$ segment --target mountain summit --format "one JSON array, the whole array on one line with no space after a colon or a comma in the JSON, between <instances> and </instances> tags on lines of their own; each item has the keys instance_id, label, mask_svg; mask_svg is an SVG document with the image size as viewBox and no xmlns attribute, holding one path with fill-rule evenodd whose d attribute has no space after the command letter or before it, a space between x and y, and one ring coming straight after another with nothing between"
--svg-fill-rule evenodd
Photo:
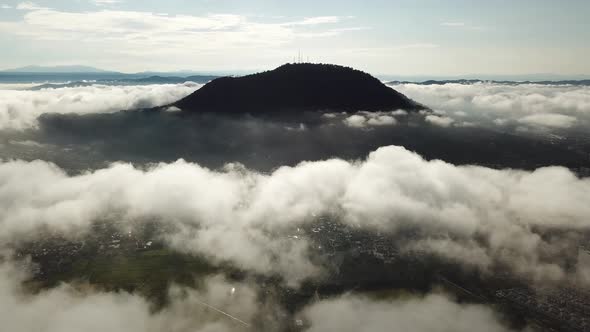
<instances>
[{"instance_id":1,"label":"mountain summit","mask_svg":"<svg viewBox=\"0 0 590 332\"><path fill-rule=\"evenodd\" d=\"M273 70L241 77L226 77L215 79L184 99L174 104L185 111L209 111L227 113L255 112L270 113L293 110L332 110L353 111L362 110L371 111L400 109L411 110L425 109L425 107L411 100L402 94L385 85L379 80L364 72L350 68L336 65L301 63L283 65Z\"/></svg>"}]
</instances>

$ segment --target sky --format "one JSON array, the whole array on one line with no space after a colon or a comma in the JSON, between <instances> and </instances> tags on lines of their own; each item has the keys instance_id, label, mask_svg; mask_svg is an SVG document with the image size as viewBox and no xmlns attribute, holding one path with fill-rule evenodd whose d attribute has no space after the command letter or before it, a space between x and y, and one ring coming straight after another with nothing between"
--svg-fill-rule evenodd
<instances>
[{"instance_id":1,"label":"sky","mask_svg":"<svg viewBox=\"0 0 590 332\"><path fill-rule=\"evenodd\" d=\"M300 51L303 60L352 66L375 74L460 76L469 74L514 75L549 73L571 76L590 75L590 21L586 18L590 10L590 0L551 1L547 0L491 1L450 0L372 0L358 1L336 0L246 0L52 0L22 1L0 0L0 70L29 65L86 65L125 72L190 70L201 71L237 70L244 71L269 69L297 58Z\"/></svg>"}]
</instances>

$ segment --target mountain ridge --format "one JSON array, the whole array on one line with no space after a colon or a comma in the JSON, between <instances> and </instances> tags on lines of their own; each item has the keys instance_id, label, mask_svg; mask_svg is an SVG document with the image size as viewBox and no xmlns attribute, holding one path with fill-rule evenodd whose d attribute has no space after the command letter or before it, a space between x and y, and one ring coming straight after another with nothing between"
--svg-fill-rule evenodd
<instances>
[{"instance_id":1,"label":"mountain ridge","mask_svg":"<svg viewBox=\"0 0 590 332\"><path fill-rule=\"evenodd\" d=\"M273 70L239 77L224 77L213 80L192 94L173 104L185 111L210 111L224 113L238 113L249 112L272 113L290 110L331 110L354 111L363 110L368 111L391 110L395 109L418 110L427 108L382 83L381 81L367 73L347 67L327 64L295 63L283 65Z\"/></svg>"},{"instance_id":2,"label":"mountain ridge","mask_svg":"<svg viewBox=\"0 0 590 332\"><path fill-rule=\"evenodd\" d=\"M469 79L454 79L452 80L437 80L415 81L403 81L397 80L391 81L384 83L387 85L412 84L421 85L434 85L457 84L468 85L484 83L498 84L513 85L534 84L541 85L563 85L586 86L590 85L590 80L565 80L553 81L549 80L539 81L519 81L497 80Z\"/></svg>"}]
</instances>

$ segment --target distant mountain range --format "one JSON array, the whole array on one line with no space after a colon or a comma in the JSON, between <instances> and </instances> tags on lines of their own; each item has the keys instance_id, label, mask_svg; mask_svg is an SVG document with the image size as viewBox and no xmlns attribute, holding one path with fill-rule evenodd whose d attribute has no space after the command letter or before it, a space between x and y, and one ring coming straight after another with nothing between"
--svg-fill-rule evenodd
<instances>
[{"instance_id":1,"label":"distant mountain range","mask_svg":"<svg viewBox=\"0 0 590 332\"><path fill-rule=\"evenodd\" d=\"M6 73L114 73L116 72L104 70L93 67L87 66L74 65L64 66L42 66L33 65L11 69L0 71Z\"/></svg>"},{"instance_id":2,"label":"distant mountain range","mask_svg":"<svg viewBox=\"0 0 590 332\"><path fill-rule=\"evenodd\" d=\"M45 89L51 89L75 87L90 86L97 84L108 85L137 85L160 84L181 84L187 82L191 82L203 84L219 77L215 76L197 76L178 77L174 76L154 76L139 78L100 79L89 81L77 81L65 83L49 83L41 84L29 89L35 91Z\"/></svg>"},{"instance_id":3,"label":"distant mountain range","mask_svg":"<svg viewBox=\"0 0 590 332\"><path fill-rule=\"evenodd\" d=\"M440 80L412 81L400 81L396 80L385 83L389 85L407 84L430 85L458 84L465 84L463 85L482 83L507 84L508 85L529 84L552 85L569 85L590 86L590 80L570 80L548 81L518 81L496 80L467 79L466 79L457 79L453 80Z\"/></svg>"},{"instance_id":4,"label":"distant mountain range","mask_svg":"<svg viewBox=\"0 0 590 332\"><path fill-rule=\"evenodd\" d=\"M205 83L213 79L224 75L216 75L200 73L192 71L158 72L123 73L114 71L110 71L88 66L28 66L6 70L0 70L0 83L33 83L38 82L42 84L36 88L54 88L90 85L94 83L107 84L151 84L182 83L187 81L191 81L199 83Z\"/></svg>"},{"instance_id":5,"label":"distant mountain range","mask_svg":"<svg viewBox=\"0 0 590 332\"><path fill-rule=\"evenodd\" d=\"M179 84L189 81L203 84L220 77L242 74L246 72L197 72L188 70L171 72L163 72L149 71L137 73L124 73L105 70L89 66L76 65L64 66L42 66L32 65L8 70L0 70L0 83L11 84L24 83L22 84L39 83L31 90L37 90L49 88L55 88L89 86L94 84L115 85L170 84ZM433 85L439 85L451 83L462 84L490 83L515 85L522 84L565 85L590 86L590 77L582 75L570 76L547 74L533 74L510 77L501 75L497 76L483 75L479 77L472 75L455 78L441 78L422 76L377 76L382 81L387 85L408 84ZM235 78L240 82L251 80L254 75L251 74ZM308 65L323 66L318 64L306 64Z\"/></svg>"},{"instance_id":6,"label":"distant mountain range","mask_svg":"<svg viewBox=\"0 0 590 332\"><path fill-rule=\"evenodd\" d=\"M220 113L276 113L293 110L299 111L310 110L370 111L404 109L409 110L417 110L426 108L384 84L379 80L365 72L342 66L322 64L299 63L284 65L270 71L239 77L223 77L214 80L192 94L173 105L185 111L210 111Z\"/></svg>"},{"instance_id":7,"label":"distant mountain range","mask_svg":"<svg viewBox=\"0 0 590 332\"><path fill-rule=\"evenodd\" d=\"M232 71L223 70L211 71L201 71L185 70L165 72L157 71L149 71L134 73L124 73L116 71L102 69L90 66L79 65L47 66L32 65L4 70L0 70L0 82L12 83L37 81L56 82L70 81L104 79L134 79L154 77L178 77L182 78L193 77L202 77L242 76L251 74L251 71L236 70ZM511 75L492 75L488 74L453 76L431 76L377 75L376 77L391 84L402 83L438 84L451 83L471 84L480 81L503 83L509 83L513 82L526 83L554 84L555 82L565 84L587 85L590 80L590 75L572 75L541 74Z\"/></svg>"},{"instance_id":8,"label":"distant mountain range","mask_svg":"<svg viewBox=\"0 0 590 332\"><path fill-rule=\"evenodd\" d=\"M489 74L476 74L454 75L378 75L377 77L383 81L417 82L436 81L474 80L489 81L501 81L520 82L529 81L533 82L544 81L569 81L590 80L590 75L578 74L580 75L568 75L544 73L538 73L534 74L503 75L499 74L495 75Z\"/></svg>"}]
</instances>

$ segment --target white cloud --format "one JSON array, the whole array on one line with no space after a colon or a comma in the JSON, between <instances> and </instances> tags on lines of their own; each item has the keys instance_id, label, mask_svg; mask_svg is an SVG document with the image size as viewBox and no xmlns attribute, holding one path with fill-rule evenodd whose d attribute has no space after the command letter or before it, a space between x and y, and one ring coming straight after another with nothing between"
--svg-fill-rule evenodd
<instances>
[{"instance_id":1,"label":"white cloud","mask_svg":"<svg viewBox=\"0 0 590 332\"><path fill-rule=\"evenodd\" d=\"M450 126L455 122L452 118L444 116L432 115L428 115L426 116L425 117L425 121L437 126L445 127L449 127Z\"/></svg>"},{"instance_id":2,"label":"white cloud","mask_svg":"<svg viewBox=\"0 0 590 332\"><path fill-rule=\"evenodd\" d=\"M404 110L400 110L402 109L391 112L392 115L397 116L407 116L408 114L408 112Z\"/></svg>"},{"instance_id":3,"label":"white cloud","mask_svg":"<svg viewBox=\"0 0 590 332\"><path fill-rule=\"evenodd\" d=\"M207 51L217 54L223 54L240 49L249 49L259 51L260 47L281 46L301 38L318 38L337 35L346 31L334 29L322 29L322 26L340 22L345 18L334 16L309 17L302 20L273 23L255 21L249 16L230 14L210 14L201 16L185 15L169 15L135 11L107 10L84 12L68 12L42 8L30 3L22 3L19 8L28 10L21 22L0 22L0 32L12 35L17 35L37 41L57 41L62 42L83 41L85 45L91 45L104 49L116 49L118 56L143 57L167 56ZM98 4L108 4L104 0ZM145 49L151 50L146 54Z\"/></svg>"},{"instance_id":4,"label":"white cloud","mask_svg":"<svg viewBox=\"0 0 590 332\"><path fill-rule=\"evenodd\" d=\"M337 113L325 113L321 116L324 118L329 119L333 119L339 116L338 115Z\"/></svg>"},{"instance_id":5,"label":"white cloud","mask_svg":"<svg viewBox=\"0 0 590 332\"><path fill-rule=\"evenodd\" d=\"M240 267L262 273L281 274L289 284L295 285L305 278L317 276L322 271L309 260L307 239L289 237L296 227L303 225L319 215L334 215L346 223L393 234L403 225L422 228L421 236L413 240L407 250L425 250L486 271L497 263L509 268L517 275L534 280L562 280L569 276L558 266L563 259L564 242L544 239L532 230L541 227L555 227L573 230L589 229L590 206L586 202L590 194L590 179L579 179L567 169L558 167L543 168L532 172L492 169L470 166L459 167L439 161L426 161L419 156L400 147L383 147L374 152L363 162L336 160L303 163L295 167L282 167L267 175L249 171L237 165L230 165L223 171L214 171L181 161L170 164L160 164L141 170L124 163L76 176L69 176L53 165L40 161L31 162L13 161L0 164L0 239L17 239L23 235L32 236L40 225L48 225L56 230L86 229L91 221L109 216L118 220L160 220L174 225L178 231L167 236L169 244L180 250L197 253L215 261L230 261Z\"/></svg>"},{"instance_id":6,"label":"white cloud","mask_svg":"<svg viewBox=\"0 0 590 332\"><path fill-rule=\"evenodd\" d=\"M348 117L344 120L345 125L349 126L350 127L361 128L366 126L366 121L367 121L365 117L361 115L356 114Z\"/></svg>"},{"instance_id":7,"label":"white cloud","mask_svg":"<svg viewBox=\"0 0 590 332\"><path fill-rule=\"evenodd\" d=\"M32 2L28 1L24 2L22 2L17 4L16 9L20 10L31 11L43 10L47 10L48 8L40 6Z\"/></svg>"},{"instance_id":8,"label":"white cloud","mask_svg":"<svg viewBox=\"0 0 590 332\"><path fill-rule=\"evenodd\" d=\"M181 109L175 106L169 106L171 107L167 107L165 111L168 112L177 112L181 111Z\"/></svg>"},{"instance_id":9,"label":"white cloud","mask_svg":"<svg viewBox=\"0 0 590 332\"><path fill-rule=\"evenodd\" d=\"M123 292L109 292L66 284L32 293L22 289L22 283L29 277L24 271L11 263L3 262L0 266L0 318L3 328L9 331L73 332L82 331L97 332L102 331L125 332L224 332L250 330L253 326L262 331L273 331L283 324L289 324L290 316L283 313L273 297L267 294L263 299L257 295L261 290L246 282L230 282L221 276L203 277L197 289L174 286L169 289L169 302L164 308L154 311L152 305L140 295ZM460 304L441 294L429 294L425 296L407 296L385 300L378 300L362 295L345 295L305 305L295 317L305 319L307 326L303 331L311 332L342 331L372 331L376 332L395 331L411 331L418 332L443 331L466 332L475 330L485 332L508 332L490 306L471 304ZM284 321L276 321L278 317Z\"/></svg>"},{"instance_id":10,"label":"white cloud","mask_svg":"<svg viewBox=\"0 0 590 332\"><path fill-rule=\"evenodd\" d=\"M577 119L575 117L566 115L558 114L548 114L545 113L541 114L535 114L526 116L518 120L520 123L534 126L538 126L554 128L568 128L572 126L576 123Z\"/></svg>"},{"instance_id":11,"label":"white cloud","mask_svg":"<svg viewBox=\"0 0 590 332\"><path fill-rule=\"evenodd\" d=\"M188 82L183 84L150 85L134 86L115 86L97 85L81 87L50 89L45 89L37 91L15 90L0 90L0 129L26 129L36 126L38 116L44 113L102 113L153 107L168 104L178 100L197 90L201 85Z\"/></svg>"},{"instance_id":12,"label":"white cloud","mask_svg":"<svg viewBox=\"0 0 590 332\"><path fill-rule=\"evenodd\" d=\"M504 119L495 119L494 118L493 123L499 126L503 126L507 124L508 122L508 120Z\"/></svg>"},{"instance_id":13,"label":"white cloud","mask_svg":"<svg viewBox=\"0 0 590 332\"><path fill-rule=\"evenodd\" d=\"M343 122L347 127L362 128L369 126L388 126L397 125L397 120L391 115L401 115L400 111L388 112L390 113L382 112L368 112L362 111L345 118Z\"/></svg>"},{"instance_id":14,"label":"white cloud","mask_svg":"<svg viewBox=\"0 0 590 332\"><path fill-rule=\"evenodd\" d=\"M540 115L526 119L538 122L547 119L546 115L555 114L564 116L551 116L552 122L558 124L552 128L564 128L571 125L584 125L590 122L590 87L584 86L521 84L510 84L478 83L476 84L453 84L431 85L405 84L395 85L395 89L415 100L431 107L447 111L448 116L458 118L462 121L468 121L480 124L485 123L492 125L503 125L533 115ZM521 124L538 126L538 124L525 120Z\"/></svg>"},{"instance_id":15,"label":"white cloud","mask_svg":"<svg viewBox=\"0 0 590 332\"><path fill-rule=\"evenodd\" d=\"M307 332L342 331L340 332L367 331L378 332L405 331L420 332L443 331L466 332L476 331L485 332L506 332L510 330L501 324L499 319L491 309L482 305L464 304L459 304L442 295L429 295L423 298L384 300L380 301L357 295L347 295L340 298L322 301L306 308L303 313L311 325Z\"/></svg>"},{"instance_id":16,"label":"white cloud","mask_svg":"<svg viewBox=\"0 0 590 332\"><path fill-rule=\"evenodd\" d=\"M1 6L0 4L0 8L3 9L12 9L12 6L6 4L2 4Z\"/></svg>"},{"instance_id":17,"label":"white cloud","mask_svg":"<svg viewBox=\"0 0 590 332\"><path fill-rule=\"evenodd\" d=\"M237 327L252 320L254 315L262 309L254 290L246 284L231 284L220 277L207 278L200 289L172 288L171 293L171 303L161 311L153 312L151 304L142 297L122 292L98 292L87 288L82 290L63 284L55 288L31 294L22 290L21 283L26 279L26 275L10 264L4 263L0 266L0 318L4 330L17 331L74 332L78 331L149 332L169 331L174 332L223 332L235 331ZM223 310L236 318L233 319L210 310L204 303ZM237 290L233 295L229 290L235 286Z\"/></svg>"},{"instance_id":18,"label":"white cloud","mask_svg":"<svg viewBox=\"0 0 590 332\"><path fill-rule=\"evenodd\" d=\"M367 124L374 126L378 126L395 125L397 122L394 117L387 115L377 115L377 116L369 118L367 122Z\"/></svg>"}]
</instances>

